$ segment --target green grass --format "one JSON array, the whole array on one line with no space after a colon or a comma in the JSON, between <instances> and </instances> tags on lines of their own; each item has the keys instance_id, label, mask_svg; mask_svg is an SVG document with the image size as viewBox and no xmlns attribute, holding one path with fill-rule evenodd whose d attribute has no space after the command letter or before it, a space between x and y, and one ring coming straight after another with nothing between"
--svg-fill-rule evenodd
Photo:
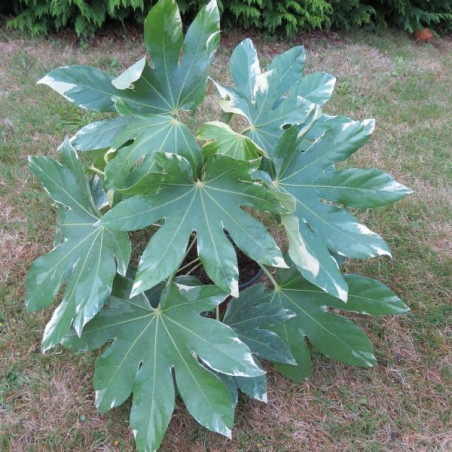
<instances>
[{"instance_id":1,"label":"green grass","mask_svg":"<svg viewBox=\"0 0 452 452\"><path fill-rule=\"evenodd\" d=\"M326 110L331 114L345 114L357 119L376 117L377 127L371 142L346 165L380 167L414 190L414 194L393 206L358 213L370 227L384 235L392 249L394 258L347 263L347 269L381 280L399 294L411 308L410 315L383 319L355 317L374 342L379 365L367 370L352 368L315 355L315 376L300 385L289 382L269 367L269 401L267 405L241 398L232 442L199 427L179 402L162 448L166 451L257 451L313 450L318 451L451 450L450 428L451 384L450 355L452 206L450 201L451 173L450 155L452 104L451 80L452 66L451 40L438 40L421 46L402 34L388 32L382 35L357 34L328 37L318 35L298 40L308 47L308 72L325 69L338 77L338 88ZM99 39L91 48L79 48L70 39L30 40L0 29L0 265L0 451L52 451L133 450L133 439L128 427L128 404L101 417L94 408L92 384L94 356L74 356L60 347L42 356L39 351L40 338L51 311L31 314L24 309L24 282L29 264L52 247L54 213L43 190L28 170L27 155L55 155L58 144L82 125L100 116L71 106L47 88L34 83L50 69L65 64L89 64L117 73L143 55L145 49L134 40ZM229 34L214 63L213 76L228 81L224 70L232 47L240 38ZM204 109L191 117L189 123L217 115L216 94L210 85ZM265 62L294 43L256 41Z\"/></svg>"}]
</instances>

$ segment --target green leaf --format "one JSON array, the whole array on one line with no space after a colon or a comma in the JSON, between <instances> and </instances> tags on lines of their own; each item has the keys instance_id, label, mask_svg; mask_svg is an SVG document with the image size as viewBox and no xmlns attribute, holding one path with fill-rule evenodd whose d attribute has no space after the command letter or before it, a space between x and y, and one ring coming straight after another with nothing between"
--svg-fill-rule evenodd
<instances>
[{"instance_id":1,"label":"green leaf","mask_svg":"<svg viewBox=\"0 0 452 452\"><path fill-rule=\"evenodd\" d=\"M111 96L121 95L121 91L117 90L112 84L113 77L109 74L93 67L80 65L66 66L53 70L36 83L47 85L71 102L80 107L98 111L115 111L115 106Z\"/></svg>"},{"instance_id":2,"label":"green leaf","mask_svg":"<svg viewBox=\"0 0 452 452\"><path fill-rule=\"evenodd\" d=\"M89 180L89 186L93 202L95 206L98 211L108 206L108 199L106 193L103 188L103 181L96 175Z\"/></svg>"},{"instance_id":3,"label":"green leaf","mask_svg":"<svg viewBox=\"0 0 452 452\"><path fill-rule=\"evenodd\" d=\"M102 225L97 224L101 216L95 206L83 167L70 143L66 140L62 152L63 166L48 157L34 157L30 159L31 169L47 191L52 199L59 204L59 234L60 244L46 255L35 260L28 275L26 303L29 310L40 310L50 305L62 285L67 283L62 300L45 329L42 348L46 350L58 344L72 325L79 335L87 322L95 316L110 293L113 279L117 271L121 274L125 274L130 256L130 244L127 234L113 231Z\"/></svg>"},{"instance_id":4,"label":"green leaf","mask_svg":"<svg viewBox=\"0 0 452 452\"><path fill-rule=\"evenodd\" d=\"M320 114L318 108L314 102L322 103L331 83L324 79L316 79L312 75L304 82L303 73L305 54L303 47L296 47L275 58L266 72L261 72L255 49L251 41L247 39L238 45L231 56L230 66L236 89L226 88L218 83L214 82L223 100L221 104L223 111L237 114L246 118L249 123L246 133L250 138L270 155L272 155L274 146L286 127L295 124L303 124L311 121ZM314 87L313 81L318 81L322 85Z\"/></svg>"},{"instance_id":5,"label":"green leaf","mask_svg":"<svg viewBox=\"0 0 452 452\"><path fill-rule=\"evenodd\" d=\"M248 347L240 341L232 329L217 321L199 315L203 312L212 310L226 297L216 286L189 286L172 283L162 294L158 308L147 307L140 300L144 295L129 299L126 289L123 298L111 297L107 305L85 329L81 339L73 335L65 339L64 345L78 349L94 349L109 341L114 341L97 360L94 380L97 408L103 412L121 404L133 393L133 402L131 416L131 426L134 432L138 450L156 450L160 444L174 408L175 393L173 375L180 395L193 417L205 427L229 437L233 423L233 405L229 391L219 377L205 367L230 376L254 377L266 373L255 364Z\"/></svg>"},{"instance_id":6,"label":"green leaf","mask_svg":"<svg viewBox=\"0 0 452 452\"><path fill-rule=\"evenodd\" d=\"M366 367L373 366L376 362L373 352L372 346L364 332L347 319L332 312L327 308L347 309L348 305L306 281L296 269L278 270L280 285L266 294L270 302L282 308L289 309L297 315L282 325L271 328L285 340L297 362L297 367L277 364L278 369L289 378L299 381L308 377L312 372L309 349L306 343L306 337L314 348L326 356L349 364ZM369 304L375 303L385 304L389 301L389 311L394 311L393 305L398 305L381 287L377 288L370 283L366 282L370 296L360 305L360 292L355 294L355 290L360 290L359 284L355 284L353 277L347 279L349 286L349 299L353 299L353 310L360 310L361 305L365 309L369 309ZM371 299L382 296L381 298Z\"/></svg>"},{"instance_id":7,"label":"green leaf","mask_svg":"<svg viewBox=\"0 0 452 452\"><path fill-rule=\"evenodd\" d=\"M121 90L128 89L133 87L133 83L135 82L140 78L146 64L146 57L143 57L127 69L121 74L111 81L114 87Z\"/></svg>"},{"instance_id":8,"label":"green leaf","mask_svg":"<svg viewBox=\"0 0 452 452\"><path fill-rule=\"evenodd\" d=\"M275 57L268 67L268 70L273 70L278 72L279 86L279 93L280 99L286 93L294 89L295 85L300 82L301 77L302 78L305 65L306 55L304 47L300 46L296 46Z\"/></svg>"},{"instance_id":9,"label":"green leaf","mask_svg":"<svg viewBox=\"0 0 452 452\"><path fill-rule=\"evenodd\" d=\"M351 168L345 170L330 172L321 174L315 184L317 189L321 186L321 196L328 200L349 206L359 208L366 208L383 206L401 199L413 191L395 181L391 176L377 169L365 169Z\"/></svg>"},{"instance_id":10,"label":"green leaf","mask_svg":"<svg viewBox=\"0 0 452 452\"><path fill-rule=\"evenodd\" d=\"M210 1L198 14L188 30L183 42L182 25L177 5L175 0L160 0L150 11L145 22L145 43L152 60L152 67L148 64L144 65L140 76L136 81L137 71L142 67L129 68L130 75L125 75L119 86L116 78L116 86L128 87L119 95L123 102L139 112L156 113L174 113L181 109L188 110L193 110L203 101L209 66L219 42L219 13L215 0Z\"/></svg>"},{"instance_id":11,"label":"green leaf","mask_svg":"<svg viewBox=\"0 0 452 452\"><path fill-rule=\"evenodd\" d=\"M76 150L83 151L87 151L110 148L114 144L115 140L129 123L133 120L133 116L121 116L111 119L90 123L80 129L70 140L71 144Z\"/></svg>"},{"instance_id":12,"label":"green leaf","mask_svg":"<svg viewBox=\"0 0 452 452\"><path fill-rule=\"evenodd\" d=\"M222 380L227 387L231 395L234 410L238 401L238 390L239 390L251 398L263 402L267 403L267 394L268 388L266 375L261 375L253 377L241 377L235 376L235 377L219 373L217 373L218 377ZM257 366L262 367L255 357L254 360Z\"/></svg>"},{"instance_id":13,"label":"green leaf","mask_svg":"<svg viewBox=\"0 0 452 452\"><path fill-rule=\"evenodd\" d=\"M230 70L238 92L242 94L246 98L250 99L254 98L256 81L261 73L260 65L258 60L257 53L250 38L243 41L236 47L230 60Z\"/></svg>"},{"instance_id":14,"label":"green leaf","mask_svg":"<svg viewBox=\"0 0 452 452\"><path fill-rule=\"evenodd\" d=\"M302 134L297 126L290 127L278 141L273 154L276 173L274 183L276 189L295 198L297 206L294 215L282 217L289 244L288 254L306 279L331 294L345 301L347 297L347 285L339 270L336 262L330 254L335 254L355 258L373 257L379 255L390 255L389 249L383 239L358 222L356 218L340 207L332 204L334 202L355 207L376 207L393 202L405 196L410 190L394 181L389 175L373 169L348 169L341 171L335 171L333 165L345 159L367 142L374 125L372 120L343 122L343 118L331 122L324 132L305 150L301 152L306 134L316 126L316 122Z\"/></svg>"},{"instance_id":15,"label":"green leaf","mask_svg":"<svg viewBox=\"0 0 452 452\"><path fill-rule=\"evenodd\" d=\"M177 154L157 154L157 162L165 172L149 174L123 193L134 196L119 203L104 216L101 223L107 227L127 231L141 229L163 218L165 222L151 239L141 258L134 287L133 295L144 291L163 280L175 271L182 261L191 233L196 230L199 256L209 277L224 291L238 295L238 273L236 253L230 241L225 234L226 229L238 248L255 261L272 266L286 266L276 243L263 225L239 207L246 206L275 213L283 212L284 208L268 188L252 180L251 174L259 163L236 160L222 154L215 154L206 162L205 173L201 181L195 177L187 160Z\"/></svg>"},{"instance_id":16,"label":"green leaf","mask_svg":"<svg viewBox=\"0 0 452 452\"><path fill-rule=\"evenodd\" d=\"M115 105L118 101L129 106L134 112L151 113L174 113L181 109L193 110L203 101L209 67L219 43L219 12L215 0L208 3L198 14L188 30L183 44L182 26L176 0L160 0L150 11L145 22L145 42L152 60L151 66L143 57L116 78L105 72L88 66L68 66L53 70L37 83L47 85L73 103L83 108L101 111L116 111Z\"/></svg>"},{"instance_id":17,"label":"green leaf","mask_svg":"<svg viewBox=\"0 0 452 452\"><path fill-rule=\"evenodd\" d=\"M324 72L315 72L303 77L299 82L296 88L296 91L298 95L320 106L324 105L328 101L332 94L334 89L336 78L333 76Z\"/></svg>"},{"instance_id":18,"label":"green leaf","mask_svg":"<svg viewBox=\"0 0 452 452\"><path fill-rule=\"evenodd\" d=\"M260 284L251 287L241 292L239 299L231 299L228 303L227 310L223 322L235 330L239 337L250 349L254 353L263 359L290 364L296 364L284 341L276 334L265 328L283 323L294 316L294 313L262 300L265 284Z\"/></svg>"},{"instance_id":19,"label":"green leaf","mask_svg":"<svg viewBox=\"0 0 452 452\"><path fill-rule=\"evenodd\" d=\"M186 126L178 120L168 115L134 115L133 119L117 137L112 145L114 149L119 149L116 156L110 160L105 169L106 175L105 186L109 189L123 188L139 178L130 173L146 173L155 167L154 156L156 152L164 151L181 155L187 159L195 171L198 164L200 153L198 145L194 137ZM143 159L140 166L137 170L137 161ZM127 143L131 143L123 147Z\"/></svg>"},{"instance_id":20,"label":"green leaf","mask_svg":"<svg viewBox=\"0 0 452 452\"><path fill-rule=\"evenodd\" d=\"M238 390L237 385L235 381L235 378L228 375L223 374L219 373L215 373L225 385L229 391L232 403L233 410L235 411L236 405L237 407L238 397Z\"/></svg>"},{"instance_id":21,"label":"green leaf","mask_svg":"<svg viewBox=\"0 0 452 452\"><path fill-rule=\"evenodd\" d=\"M272 156L272 152L277 141L288 125L297 124L303 124L310 121L313 115L316 115L317 110L314 104L295 95L287 96L275 109L267 108L262 104L265 100L265 93L262 94L259 99L249 101L242 98L232 89L226 88L215 82L215 84L220 94L225 100L221 102L221 107L225 112L234 113L245 117L249 123L249 128L241 132L247 135L261 148L269 155ZM261 83L264 87L270 85L273 81L269 78L276 78L274 75L271 77L267 73L262 75L270 79Z\"/></svg>"},{"instance_id":22,"label":"green leaf","mask_svg":"<svg viewBox=\"0 0 452 452\"><path fill-rule=\"evenodd\" d=\"M151 9L145 21L144 38L145 44L151 58L155 67L163 70L168 69L167 76L169 78L169 73L177 67L181 48L183 43L183 39L182 24L178 7L175 1L164 0L157 2L155 6Z\"/></svg>"},{"instance_id":23,"label":"green leaf","mask_svg":"<svg viewBox=\"0 0 452 452\"><path fill-rule=\"evenodd\" d=\"M204 140L210 140L203 147L203 152L205 156L209 156L217 152L224 154L236 159L245 160L254 159L266 153L261 149L248 137L234 131L226 124L218 121L214 121L203 124L198 133L198 138Z\"/></svg>"},{"instance_id":24,"label":"green leaf","mask_svg":"<svg viewBox=\"0 0 452 452\"><path fill-rule=\"evenodd\" d=\"M305 132L300 135L301 141L299 147L300 150L304 152L306 150L320 137L324 134L326 130L336 125L345 124L352 122L350 118L343 116L332 116L321 113L315 120Z\"/></svg>"},{"instance_id":25,"label":"green leaf","mask_svg":"<svg viewBox=\"0 0 452 452\"><path fill-rule=\"evenodd\" d=\"M231 70L237 89L226 88L215 82L220 94L225 100L221 103L222 109L226 112L239 114L247 119L250 125L247 133L253 141L271 155L273 147L287 124L303 124L316 108L314 104L298 96L293 89L285 96L285 88L289 89L286 83L295 77L295 68L302 69L298 59L292 53L284 58L280 56L279 60L284 62L286 71L280 71L273 68L265 73L261 73L254 46L249 38L238 45L234 51L230 61Z\"/></svg>"},{"instance_id":26,"label":"green leaf","mask_svg":"<svg viewBox=\"0 0 452 452\"><path fill-rule=\"evenodd\" d=\"M263 402L267 402L267 393L268 389L267 382L267 378L265 374L260 376L250 377L233 377L238 389L242 392L247 395L253 399L258 400Z\"/></svg>"},{"instance_id":27,"label":"green leaf","mask_svg":"<svg viewBox=\"0 0 452 452\"><path fill-rule=\"evenodd\" d=\"M349 186L336 185L333 189L324 184L344 181L340 172L331 171L331 165L345 159L366 143L374 127L373 119L336 125L329 129L304 152L298 150L298 139L296 127L287 131L275 150L276 184L278 189L290 194L297 200L297 208L295 214L299 219L300 224L305 224L315 233L308 237L300 228L302 240L308 244L321 241L333 252L353 258L363 258L390 254L388 247L382 238L357 221L353 216L339 207L323 201L357 199L356 193L366 191L368 186L361 178L349 178ZM380 185L366 201L368 206L373 206L372 199L380 197L387 203L399 198L400 192L407 193L405 187L400 187L398 195L387 195L388 191L392 191L398 184L391 179L388 186ZM379 201L377 205L381 205L383 201ZM357 182L355 186L350 181Z\"/></svg>"},{"instance_id":28,"label":"green leaf","mask_svg":"<svg viewBox=\"0 0 452 452\"><path fill-rule=\"evenodd\" d=\"M338 308L344 310L356 312L363 314L374 315L390 315L406 313L409 309L390 289L380 282L360 275L344 275L349 287L349 295L347 303L344 304L333 299L329 300L329 306Z\"/></svg>"},{"instance_id":29,"label":"green leaf","mask_svg":"<svg viewBox=\"0 0 452 452\"><path fill-rule=\"evenodd\" d=\"M288 254L290 258L305 278L305 279L321 288L327 292L345 301L347 298L348 286L340 271L336 261L331 255L324 243L320 241L304 222L300 223L298 218L294 215L281 215L281 221L285 229L288 242Z\"/></svg>"}]
</instances>

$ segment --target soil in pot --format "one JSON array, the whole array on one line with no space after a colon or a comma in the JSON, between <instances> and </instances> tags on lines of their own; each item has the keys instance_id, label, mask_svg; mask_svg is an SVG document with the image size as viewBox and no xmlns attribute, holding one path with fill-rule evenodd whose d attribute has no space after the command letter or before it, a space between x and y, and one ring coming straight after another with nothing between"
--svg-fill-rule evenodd
<instances>
[{"instance_id":1,"label":"soil in pot","mask_svg":"<svg viewBox=\"0 0 452 452\"><path fill-rule=\"evenodd\" d=\"M239 289L241 290L255 283L259 279L263 272L257 263L244 254L233 242L232 239L229 238L234 247L237 257L239 272ZM186 268L178 274L185 274L188 272L200 280L204 284L213 284L213 283L206 273L203 266L198 263ZM181 267L181 268L198 258L196 243L190 250ZM221 320L223 318L229 301L232 298L229 296L220 304L218 313ZM213 312L206 315L213 318L217 315ZM194 271L190 271L193 267Z\"/></svg>"},{"instance_id":2,"label":"soil in pot","mask_svg":"<svg viewBox=\"0 0 452 452\"><path fill-rule=\"evenodd\" d=\"M241 289L246 287L250 281L254 281L254 278L262 273L258 264L247 256L239 249L236 246L231 240L232 243L236 252L238 262L239 274L239 286ZM189 273L199 279L204 284L214 284L206 273L203 266L200 265ZM181 266L182 268L198 258L196 243L191 249ZM178 274L184 274L188 272L198 264L188 267Z\"/></svg>"}]
</instances>

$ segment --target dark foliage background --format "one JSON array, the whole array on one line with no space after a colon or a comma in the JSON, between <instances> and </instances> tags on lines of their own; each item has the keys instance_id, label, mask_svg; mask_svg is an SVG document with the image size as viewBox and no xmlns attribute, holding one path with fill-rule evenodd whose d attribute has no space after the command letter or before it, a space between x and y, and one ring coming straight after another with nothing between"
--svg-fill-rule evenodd
<instances>
[{"instance_id":1,"label":"dark foliage background","mask_svg":"<svg viewBox=\"0 0 452 452\"><path fill-rule=\"evenodd\" d=\"M448 0L236 0L230 1L218 0L222 16L223 27L255 28L269 34L280 34L290 37L315 30L344 29L360 26L376 27L381 26L397 27L411 33L428 26L439 32L450 32L452 28L452 2ZM90 37L108 21L116 21L123 24L126 20L142 24L147 12L157 0L0 0L0 13L12 16L7 25L37 36L64 29L72 29L80 37ZM178 0L179 7L187 20L193 17L207 0Z\"/></svg>"}]
</instances>

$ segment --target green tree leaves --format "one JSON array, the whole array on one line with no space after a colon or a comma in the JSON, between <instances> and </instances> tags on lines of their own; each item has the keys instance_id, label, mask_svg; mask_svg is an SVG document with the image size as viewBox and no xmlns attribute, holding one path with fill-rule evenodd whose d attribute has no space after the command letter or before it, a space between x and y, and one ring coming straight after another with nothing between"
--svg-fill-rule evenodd
<instances>
[{"instance_id":1,"label":"green tree leaves","mask_svg":"<svg viewBox=\"0 0 452 452\"><path fill-rule=\"evenodd\" d=\"M190 163L193 169L196 170L200 157L199 147L194 137L186 126L180 121L168 115L134 115L132 120L115 139L111 145L114 149L118 149L116 156L107 163L105 170L106 174L105 181L106 188L118 189L126 187L139 180L141 176L156 167L154 160L154 153L164 151L176 153L185 157Z\"/></svg>"},{"instance_id":2,"label":"green tree leaves","mask_svg":"<svg viewBox=\"0 0 452 452\"><path fill-rule=\"evenodd\" d=\"M215 0L208 3L199 13L189 28L184 41L182 31L182 26L176 1L159 1L151 10L145 22L145 43L153 64L145 64L140 77L126 89L122 92L121 97L125 104L137 111L157 114L168 113L174 113L181 109L193 110L203 101L209 66L219 42L219 13Z\"/></svg>"},{"instance_id":3,"label":"green tree leaves","mask_svg":"<svg viewBox=\"0 0 452 452\"><path fill-rule=\"evenodd\" d=\"M226 124L218 121L213 121L205 124L201 127L198 133L198 138L209 141L203 147L204 156L208 156L218 152L229 156L233 158L244 160L258 158L263 152L250 138L236 132Z\"/></svg>"},{"instance_id":4,"label":"green tree leaves","mask_svg":"<svg viewBox=\"0 0 452 452\"><path fill-rule=\"evenodd\" d=\"M262 303L262 297L264 290L264 285L261 284L251 287L243 291L238 299L230 299L227 310L223 321L237 332L240 339L249 346L253 353L264 359L289 364L295 364L292 356L286 345L277 334L267 329L267 327L281 324L295 316L292 312L270 303Z\"/></svg>"},{"instance_id":5,"label":"green tree leaves","mask_svg":"<svg viewBox=\"0 0 452 452\"><path fill-rule=\"evenodd\" d=\"M68 66L52 71L38 82L47 85L70 101L83 108L101 111L115 111L115 103L120 101L136 112L162 114L169 113L173 114L182 109L191 110L195 108L202 102L210 64L219 42L219 12L215 0L210 1L199 13L189 28L184 41L179 11L175 0L160 0L150 11L145 22L145 43L152 62L148 63L143 58L116 78L105 72L88 66Z\"/></svg>"},{"instance_id":6,"label":"green tree leaves","mask_svg":"<svg viewBox=\"0 0 452 452\"><path fill-rule=\"evenodd\" d=\"M286 131L279 140L274 151L275 177L274 184L277 189L294 196L297 206L295 212L298 221L287 217L282 219L287 230L289 239L289 255L307 279L333 295L346 300L347 287L337 267L330 256L329 251L353 258L365 258L380 255L390 255L389 248L381 237L368 229L349 213L331 202L335 202L362 207L372 207L390 203L405 196L410 190L396 182L386 174L380 172L357 170L334 171L331 166L345 159L367 142L368 138L374 127L373 121L352 121L331 126L304 152L300 152L300 139L297 125L292 127Z\"/></svg>"},{"instance_id":7,"label":"green tree leaves","mask_svg":"<svg viewBox=\"0 0 452 452\"><path fill-rule=\"evenodd\" d=\"M135 185L123 192L128 195L137 195L123 201L106 214L100 223L107 227L125 231L141 229L163 218L165 222L152 238L141 258L132 295L137 294L152 287L176 271L182 261L191 233L196 230L199 257L208 275L223 291L238 296L238 271L236 254L230 241L225 234L226 229L235 243L246 255L260 263L280 267L286 266L278 246L262 224L239 207L245 206L276 213L284 213L284 208L272 192L253 180L251 172L257 169L258 161L241 161L217 153L207 160L203 179L196 178L187 160L176 154L156 154L156 160L164 173L152 173L144 177Z\"/></svg>"},{"instance_id":8,"label":"green tree leaves","mask_svg":"<svg viewBox=\"0 0 452 452\"><path fill-rule=\"evenodd\" d=\"M371 366L376 361L367 335L341 313L349 311L377 315L404 313L407 308L388 288L368 278L342 274L337 263L346 257L362 259L390 254L386 243L343 207L372 208L394 202L411 191L378 169L335 169L334 165L344 160L366 143L375 126L373 120L353 121L345 117L324 115L320 109L333 92L335 77L322 72L303 75L306 53L299 45L276 57L263 72L250 39L239 44L232 54L230 65L235 89L216 84L222 98L221 105L229 122L208 121L197 130L190 130L193 120L179 110L194 110L203 100L210 63L219 40L218 8L213 0L201 10L184 36L176 0L159 0L149 13L145 26L145 44L151 59L144 57L116 77L85 65L55 69L40 80L80 107L101 111L116 111L120 116L88 124L62 145L62 165L46 157L31 158L31 169L57 204L58 230L55 249L34 261L27 280L27 307L32 310L44 309L61 292L63 298L46 328L42 345L43 351L59 343L75 349L92 350L104 346L95 371L96 404L102 413L122 403L133 393L131 423L139 451L157 450L171 417L176 393L180 394L192 416L209 429L230 437L239 390L260 401L267 399L267 379L258 358L273 361L285 375L298 382L312 373L311 347L329 357L354 365ZM274 286L270 291L261 284L239 293L237 249L258 263ZM142 230L140 244L134 239L134 257L141 252L138 268L128 267L132 249L127 232ZM214 285L205 285L191 275L200 266L204 272ZM247 120L248 128L237 133L235 114ZM223 319L219 305L228 295L232 296ZM288 249L285 259L268 227ZM266 266L279 268L277 279ZM74 150L83 151L82 164ZM280 235L279 230L286 232L286 244Z\"/></svg>"},{"instance_id":9,"label":"green tree leaves","mask_svg":"<svg viewBox=\"0 0 452 452\"><path fill-rule=\"evenodd\" d=\"M47 85L71 102L82 108L100 111L115 111L115 106L112 97L120 94L120 91L115 88L112 84L113 77L109 74L93 67L79 65L81 66L66 66L54 70L38 81L37 83Z\"/></svg>"},{"instance_id":10,"label":"green tree leaves","mask_svg":"<svg viewBox=\"0 0 452 452\"><path fill-rule=\"evenodd\" d=\"M303 124L318 114L316 103L322 104L330 97L334 83L330 76L319 77L321 83L314 88L315 80L302 78L306 53L302 47L295 47L275 58L265 73L261 71L256 51L251 41L247 39L238 45L231 56L230 66L236 89L227 88L219 84L215 83L220 94L224 100L221 104L222 108L225 112L237 114L246 118L249 124L246 134L271 156L274 145L283 132L285 127L294 124Z\"/></svg>"},{"instance_id":11,"label":"green tree leaves","mask_svg":"<svg viewBox=\"0 0 452 452\"><path fill-rule=\"evenodd\" d=\"M95 206L83 167L71 145L66 140L62 153L63 166L51 159L44 157L35 157L30 160L30 166L53 200L58 203L59 231L60 244L46 255L37 259L33 264L28 275L26 303L29 310L40 310L50 305L62 285L66 283L63 299L45 330L42 347L44 351L58 344L72 325L80 335L85 324L96 315L111 292L112 283L117 271L121 274L125 274L130 256L130 244L127 234L110 230L97 224L101 216Z\"/></svg>"},{"instance_id":12,"label":"green tree leaves","mask_svg":"<svg viewBox=\"0 0 452 452\"><path fill-rule=\"evenodd\" d=\"M257 377L265 374L255 363L249 350L237 337L233 330L220 322L200 316L201 312L213 310L226 296L215 286L190 286L175 283L163 290L158 308L152 308L143 294L129 300L130 284L119 288L103 310L86 328L81 339L74 335L64 340L67 347L95 349L110 340L114 341L97 361L94 379L96 391L96 405L102 413L122 403L133 393L131 424L139 450L157 450L174 409L175 385L192 416L204 426L226 436L230 436L233 422L233 406L230 394L223 382L209 368L230 376Z\"/></svg>"},{"instance_id":13,"label":"green tree leaves","mask_svg":"<svg viewBox=\"0 0 452 452\"><path fill-rule=\"evenodd\" d=\"M349 298L346 304L309 283L302 277L298 271L293 268L288 270L278 270L279 284L274 290L267 292L265 301L269 301L279 307L289 309L297 315L282 325L271 328L280 335L287 344L296 360L298 366L289 366L285 364L276 364L279 370L290 379L300 381L308 377L312 372L312 367L309 348L306 342L306 337L314 348L328 357L353 365L366 367L373 366L376 362L372 347L365 333L356 326L349 320L332 312L331 308L368 314L386 315L405 312L408 310L401 300L382 284L374 280L355 275L346 275L345 278L349 286Z\"/></svg>"}]
</instances>

